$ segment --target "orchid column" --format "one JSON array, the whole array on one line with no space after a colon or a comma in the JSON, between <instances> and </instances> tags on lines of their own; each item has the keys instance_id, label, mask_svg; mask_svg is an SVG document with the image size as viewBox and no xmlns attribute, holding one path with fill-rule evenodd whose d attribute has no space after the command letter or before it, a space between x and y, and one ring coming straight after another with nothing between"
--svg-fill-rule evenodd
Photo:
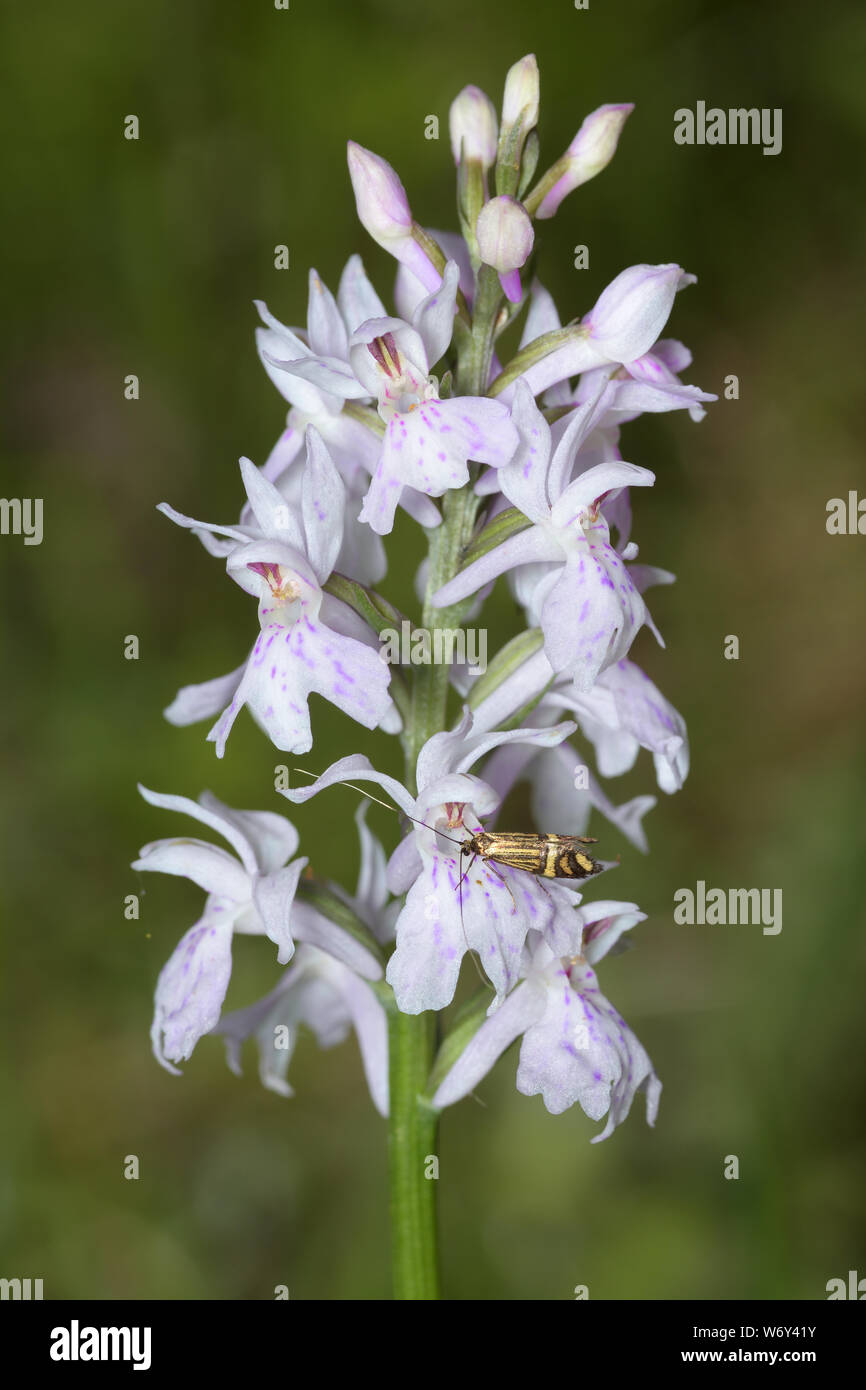
<instances>
[{"instance_id":1,"label":"orchid column","mask_svg":"<svg viewBox=\"0 0 866 1390\"><path fill-rule=\"evenodd\" d=\"M695 280L675 265L634 265L616 277L585 316L563 328L550 295L527 274L536 225L611 160L630 105L606 105L586 118L568 149L537 181L539 78L531 54L507 74L501 115L475 86L457 96L450 117L461 235L428 231L414 219L402 181L384 158L350 143L349 168L361 223L399 263L391 316L353 255L333 296L312 270L306 329L286 327L261 303L258 349L265 371L289 405L286 427L263 466L240 460L246 500L235 524L196 521L162 504L170 520L192 531L258 605L252 647L234 672L181 690L165 714L176 725L215 719L208 735L221 758L243 706L283 754L306 754L315 746L308 697L317 692L362 726L399 735L405 759L402 781L376 769L361 754L342 758L307 786L277 778L276 790L296 805L342 782L386 801L404 818L405 834L388 858L358 812L363 867L356 890L310 878L293 824L271 811L235 811L206 794L200 800L144 791L149 803L193 817L225 838L234 854L198 839L161 840L143 849L136 867L189 876L207 892L205 908L159 977L153 1033L156 1058L173 1072L205 1032L223 1034L236 1071L246 1038L257 1039L263 1083L290 1096L287 1071L299 1026L329 1047L355 1031L374 1104L388 1118L395 1295L418 1300L438 1297L434 1160L439 1113L472 1092L510 1044L521 1038L516 1087L557 1114L576 1103L610 1135L642 1089L652 1124L661 1087L646 1051L599 989L595 966L643 916L636 904L603 897L584 902L574 877L536 874L491 854L464 872L461 844L493 827L501 802L519 779L529 780L537 831L582 836L595 810L643 852L650 795L616 806L599 780L623 773L647 748L664 792L680 788L689 766L684 722L629 656L644 625L660 640L643 594L673 576L634 560L630 490L654 485L653 473L622 458L619 428L641 413L685 408L697 420L711 396L679 380L691 357L679 341L659 339L679 289ZM526 622L483 671L449 663L389 666L380 643L405 617L381 591L398 507L426 537L419 630L452 632L480 608L491 584L506 576ZM224 1014L236 933L263 936L287 969L263 1001ZM496 358L499 337L526 307L520 348L508 363ZM455 1014L450 1010L468 953L482 984ZM616 866L602 861L585 878Z\"/></svg>"}]
</instances>

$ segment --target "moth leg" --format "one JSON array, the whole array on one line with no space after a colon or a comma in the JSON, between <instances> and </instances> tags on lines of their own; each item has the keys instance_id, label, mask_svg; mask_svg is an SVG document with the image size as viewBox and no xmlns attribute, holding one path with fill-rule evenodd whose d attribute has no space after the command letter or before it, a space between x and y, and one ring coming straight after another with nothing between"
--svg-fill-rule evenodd
<instances>
[{"instance_id":1,"label":"moth leg","mask_svg":"<svg viewBox=\"0 0 866 1390\"><path fill-rule=\"evenodd\" d=\"M517 912L517 907L513 892L508 882L502 874L501 874L492 860L484 859L485 864L504 884L508 890L512 900L512 916Z\"/></svg>"},{"instance_id":2,"label":"moth leg","mask_svg":"<svg viewBox=\"0 0 866 1390\"><path fill-rule=\"evenodd\" d=\"M536 881L538 885L545 894L553 905L553 900L549 891L544 883L540 877L536 877Z\"/></svg>"},{"instance_id":3,"label":"moth leg","mask_svg":"<svg viewBox=\"0 0 866 1390\"><path fill-rule=\"evenodd\" d=\"M457 885L459 891L461 888L463 881L465 880L477 858L477 854L474 853L466 869L463 873ZM461 905L462 903L462 893L461 895ZM462 850L461 855L462 857Z\"/></svg>"}]
</instances>

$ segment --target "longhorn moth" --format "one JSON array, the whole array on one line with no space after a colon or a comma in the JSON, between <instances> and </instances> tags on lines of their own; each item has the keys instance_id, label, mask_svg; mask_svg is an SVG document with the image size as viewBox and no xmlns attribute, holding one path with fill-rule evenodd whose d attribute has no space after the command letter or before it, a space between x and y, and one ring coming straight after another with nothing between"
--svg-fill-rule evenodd
<instances>
[{"instance_id":1,"label":"longhorn moth","mask_svg":"<svg viewBox=\"0 0 866 1390\"><path fill-rule=\"evenodd\" d=\"M420 825L458 846L461 870L465 859L470 859L467 867L462 870L458 885L460 896L462 921L462 884L478 857L506 884L514 904L514 897L509 884L495 866L500 865L529 873L538 878L586 879L603 871L603 866L581 847L598 842L594 837L560 835L551 833L514 833L478 831L461 840L411 816L354 784L341 783L368 799ZM457 828L462 822L463 803L446 803L449 828ZM315 777L304 769L294 768L305 776Z\"/></svg>"}]
</instances>

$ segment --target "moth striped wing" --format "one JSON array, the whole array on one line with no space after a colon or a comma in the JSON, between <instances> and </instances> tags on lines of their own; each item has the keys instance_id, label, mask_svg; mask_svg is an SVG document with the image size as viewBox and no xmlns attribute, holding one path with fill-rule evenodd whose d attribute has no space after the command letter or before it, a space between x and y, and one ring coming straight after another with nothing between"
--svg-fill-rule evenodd
<instances>
[{"instance_id":1,"label":"moth striped wing","mask_svg":"<svg viewBox=\"0 0 866 1390\"><path fill-rule=\"evenodd\" d=\"M498 833L484 832L474 837L470 848L483 858L542 877L557 878L585 878L601 872L602 866L584 849L584 845L595 842L587 837L565 836L554 834Z\"/></svg>"}]
</instances>

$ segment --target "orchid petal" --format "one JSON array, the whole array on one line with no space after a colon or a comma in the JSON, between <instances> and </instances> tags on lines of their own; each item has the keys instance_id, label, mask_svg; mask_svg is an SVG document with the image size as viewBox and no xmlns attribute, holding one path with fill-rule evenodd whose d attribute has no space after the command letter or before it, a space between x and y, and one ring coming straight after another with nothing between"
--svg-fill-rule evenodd
<instances>
[{"instance_id":1,"label":"orchid petal","mask_svg":"<svg viewBox=\"0 0 866 1390\"><path fill-rule=\"evenodd\" d=\"M300 875L309 861L304 857L295 860L288 866L257 878L253 885L253 901L263 925L265 933L278 948L278 962L285 965L295 951L291 928L292 909Z\"/></svg>"},{"instance_id":2,"label":"orchid petal","mask_svg":"<svg viewBox=\"0 0 866 1390\"><path fill-rule=\"evenodd\" d=\"M532 284L528 313L519 345L520 350L544 334L560 329L561 321L552 295L544 287L539 280L535 279Z\"/></svg>"},{"instance_id":3,"label":"orchid petal","mask_svg":"<svg viewBox=\"0 0 866 1390\"><path fill-rule=\"evenodd\" d=\"M407 815L411 815L414 810L415 800L405 788L393 777L377 772L364 755L352 755L336 761L329 769L314 780L309 786L281 789L281 794L294 804L302 804L326 788L350 780L373 781L386 791L399 809Z\"/></svg>"},{"instance_id":4,"label":"orchid petal","mask_svg":"<svg viewBox=\"0 0 866 1390\"><path fill-rule=\"evenodd\" d=\"M451 341L460 271L455 261L448 261L445 267L441 286L419 304L413 316L413 324L424 344L428 364L432 368L444 354Z\"/></svg>"},{"instance_id":5,"label":"orchid petal","mask_svg":"<svg viewBox=\"0 0 866 1390\"><path fill-rule=\"evenodd\" d=\"M542 1016L546 1007L544 991L533 982L526 981L518 985L495 1013L486 1019L448 1072L432 1098L433 1105L440 1109L455 1103L471 1093L515 1039Z\"/></svg>"},{"instance_id":6,"label":"orchid petal","mask_svg":"<svg viewBox=\"0 0 866 1390\"><path fill-rule=\"evenodd\" d=\"M224 850L205 841L178 838L153 842L144 846L131 866L138 871L154 871L187 878L212 895L241 905L250 898L250 880L237 860Z\"/></svg>"},{"instance_id":7,"label":"orchid petal","mask_svg":"<svg viewBox=\"0 0 866 1390\"><path fill-rule=\"evenodd\" d=\"M282 541L299 551L303 551L303 542L297 521L283 495L248 458L243 457L239 460L242 478L250 505L258 525L265 536Z\"/></svg>"},{"instance_id":8,"label":"orchid petal","mask_svg":"<svg viewBox=\"0 0 866 1390\"><path fill-rule=\"evenodd\" d=\"M305 404L292 401L303 414L314 416L324 407L317 393L324 392L339 400L362 399L370 393L357 379L347 362L333 357L307 357L296 359L278 358L266 349L261 349L262 360L273 380L277 382L281 373L296 381L303 381L317 390L316 401L308 399Z\"/></svg>"},{"instance_id":9,"label":"orchid petal","mask_svg":"<svg viewBox=\"0 0 866 1390\"><path fill-rule=\"evenodd\" d=\"M378 919L388 899L386 871L386 857L382 845L366 823L368 802L362 802L354 815L360 839L360 866L355 898L359 913L373 930L377 930L380 924Z\"/></svg>"},{"instance_id":10,"label":"orchid petal","mask_svg":"<svg viewBox=\"0 0 866 1390\"><path fill-rule=\"evenodd\" d=\"M298 376L286 372L279 364L285 361L295 361L311 356L310 348L294 333L273 316L262 301L255 301L256 308L266 327L256 329L255 334L257 352L267 375L284 399L306 415L315 415L325 407L320 391Z\"/></svg>"},{"instance_id":11,"label":"orchid petal","mask_svg":"<svg viewBox=\"0 0 866 1390\"><path fill-rule=\"evenodd\" d=\"M310 425L306 435L307 452L302 484L302 509L307 555L318 582L324 584L334 569L343 541L343 529L346 489L334 463L318 431Z\"/></svg>"},{"instance_id":12,"label":"orchid petal","mask_svg":"<svg viewBox=\"0 0 866 1390\"><path fill-rule=\"evenodd\" d=\"M637 904L608 900L600 900L582 906L580 912L584 922L583 956L593 966L612 950L624 933L640 922L646 920L646 914L640 911Z\"/></svg>"},{"instance_id":13,"label":"orchid petal","mask_svg":"<svg viewBox=\"0 0 866 1390\"><path fill-rule=\"evenodd\" d=\"M363 943L308 903L296 899L292 912L292 929L296 940L315 947L366 979L377 980L382 978L382 968L379 962Z\"/></svg>"},{"instance_id":14,"label":"orchid petal","mask_svg":"<svg viewBox=\"0 0 866 1390\"><path fill-rule=\"evenodd\" d=\"M635 486L653 486L656 477L650 470L618 460L613 460L590 468L572 481L554 504L551 515L554 525L560 528L567 528L584 512L590 508L607 492L615 488Z\"/></svg>"},{"instance_id":15,"label":"orchid petal","mask_svg":"<svg viewBox=\"0 0 866 1390\"><path fill-rule=\"evenodd\" d=\"M536 748L551 748L556 746L574 732L577 726L571 721L565 721L556 725L543 728L518 729L507 731L495 731L483 734L472 740L472 744L463 757L456 760L454 772L463 773L491 749L514 743L524 744Z\"/></svg>"},{"instance_id":16,"label":"orchid petal","mask_svg":"<svg viewBox=\"0 0 866 1390\"><path fill-rule=\"evenodd\" d=\"M438 590L433 596L433 605L438 608L449 606L469 596L494 579L518 566L541 561L562 560L563 552L557 541L546 531L538 527L532 527L513 536L471 564Z\"/></svg>"},{"instance_id":17,"label":"orchid petal","mask_svg":"<svg viewBox=\"0 0 866 1390\"><path fill-rule=\"evenodd\" d=\"M230 820L209 806L182 796L156 793L139 784L138 789L143 798L152 806L182 813L217 831L232 847L236 852L248 874L254 875L257 871L257 864L253 849L245 834Z\"/></svg>"},{"instance_id":18,"label":"orchid petal","mask_svg":"<svg viewBox=\"0 0 866 1390\"><path fill-rule=\"evenodd\" d=\"M687 274L676 264L651 265L641 264L626 269L608 285L584 321L597 348L611 361L629 363L642 356L650 350L669 317L677 290L695 282L695 277Z\"/></svg>"},{"instance_id":19,"label":"orchid petal","mask_svg":"<svg viewBox=\"0 0 866 1390\"><path fill-rule=\"evenodd\" d=\"M235 826L253 850L259 872L266 874L282 867L296 853L299 842L298 832L292 823L280 814L264 811L239 811L227 805L207 790L200 796L200 804L215 815Z\"/></svg>"},{"instance_id":20,"label":"orchid petal","mask_svg":"<svg viewBox=\"0 0 866 1390\"><path fill-rule=\"evenodd\" d=\"M518 449L510 463L498 469L494 480L508 500L533 522L541 522L550 516L550 502L546 484L551 445L550 427L536 404L529 388L523 380L518 380L511 410L512 419L519 436Z\"/></svg>"},{"instance_id":21,"label":"orchid petal","mask_svg":"<svg viewBox=\"0 0 866 1390\"><path fill-rule=\"evenodd\" d=\"M421 871L423 864L415 834L410 833L401 840L391 855L387 867L387 885L390 892L395 895L401 895L407 892Z\"/></svg>"},{"instance_id":22,"label":"orchid petal","mask_svg":"<svg viewBox=\"0 0 866 1390\"><path fill-rule=\"evenodd\" d=\"M605 376L601 376L597 392L578 407L568 421L567 426L552 455L547 482L548 495L552 504L561 498L567 486L577 456L585 443L602 420L615 396L615 391Z\"/></svg>"},{"instance_id":23,"label":"orchid petal","mask_svg":"<svg viewBox=\"0 0 866 1390\"><path fill-rule=\"evenodd\" d=\"M203 522L192 518L178 511L166 503L159 503L156 509L166 516L176 524L184 528L193 530L204 543L205 536L209 533L214 536L221 535L229 538L235 542L246 543L250 540L250 532L239 526L224 526Z\"/></svg>"},{"instance_id":24,"label":"orchid petal","mask_svg":"<svg viewBox=\"0 0 866 1390\"><path fill-rule=\"evenodd\" d=\"M359 516L381 534L387 534L392 528L395 509L404 485L409 485L430 496L440 496L450 488L464 486L468 481L468 462L470 458L494 465L508 461L518 442L518 436L505 407L496 402L480 398L463 397L444 400L429 400L410 412L395 414L387 427L382 455Z\"/></svg>"},{"instance_id":25,"label":"orchid petal","mask_svg":"<svg viewBox=\"0 0 866 1390\"><path fill-rule=\"evenodd\" d=\"M589 690L604 667L626 654L646 612L643 602L631 584L625 568L608 545L591 543L589 554L562 568L543 602L541 622L545 637L545 652L555 671L569 671L578 690Z\"/></svg>"},{"instance_id":26,"label":"orchid petal","mask_svg":"<svg viewBox=\"0 0 866 1390\"><path fill-rule=\"evenodd\" d=\"M277 1048L275 1044L275 1033L266 1026L271 1018L279 1017L280 1009L292 984L295 972L293 964L273 990L250 1006L224 1014L210 1031L214 1034L224 1036L227 1065L235 1075L242 1076L240 1057L242 1044L252 1036L257 1036L260 1056L259 1074L263 1085L278 1094L289 1098L295 1093L284 1079L293 1050L297 1030L289 1031L289 1046Z\"/></svg>"},{"instance_id":27,"label":"orchid petal","mask_svg":"<svg viewBox=\"0 0 866 1390\"><path fill-rule=\"evenodd\" d=\"M345 324L333 295L324 285L315 270L311 268L309 272L309 287L307 327L310 347L317 357L343 358L347 357L348 337Z\"/></svg>"},{"instance_id":28,"label":"orchid petal","mask_svg":"<svg viewBox=\"0 0 866 1390\"><path fill-rule=\"evenodd\" d=\"M385 316L385 309L365 272L362 259L359 255L355 254L349 258L342 274L338 290L338 304L346 324L351 332L368 319Z\"/></svg>"},{"instance_id":29,"label":"orchid petal","mask_svg":"<svg viewBox=\"0 0 866 1390\"><path fill-rule=\"evenodd\" d=\"M357 1037L365 1076L372 1100L380 1114L387 1117L389 1108L389 1068L387 1022L384 1010L377 997L366 983L347 970L343 973L342 994Z\"/></svg>"},{"instance_id":30,"label":"orchid petal","mask_svg":"<svg viewBox=\"0 0 866 1390\"><path fill-rule=\"evenodd\" d=\"M552 386L594 368L609 365L610 360L591 340L588 330L575 328L569 339L540 358L525 369L517 379L525 381L534 396L538 396ZM510 382L498 395L498 399L510 403L513 399L517 382Z\"/></svg>"},{"instance_id":31,"label":"orchid petal","mask_svg":"<svg viewBox=\"0 0 866 1390\"><path fill-rule=\"evenodd\" d=\"M271 482L276 483L298 457L304 443L303 432L289 425L282 433L272 449L261 469L262 476Z\"/></svg>"},{"instance_id":32,"label":"orchid petal","mask_svg":"<svg viewBox=\"0 0 866 1390\"><path fill-rule=\"evenodd\" d=\"M181 687L171 704L163 711L164 716L171 724L182 727L215 716L232 697L241 681L246 666L241 666L228 674L200 684Z\"/></svg>"},{"instance_id":33,"label":"orchid petal","mask_svg":"<svg viewBox=\"0 0 866 1390\"><path fill-rule=\"evenodd\" d=\"M218 757L223 755L226 739L240 708L245 704L278 749L305 754L312 745L307 699L311 692L319 693L367 728L376 728L392 704L388 692L390 672L375 650L337 633L306 616L288 627L276 621L261 631L249 658L244 676L230 704L207 737L216 743Z\"/></svg>"},{"instance_id":34,"label":"orchid petal","mask_svg":"<svg viewBox=\"0 0 866 1390\"><path fill-rule=\"evenodd\" d=\"M206 916L187 932L160 973L155 994L155 1010L151 1033L154 1055L166 1070L179 1075L178 1069L172 1064L189 1058L199 1038L211 1030L218 1021L231 973L231 948L232 934L230 922Z\"/></svg>"},{"instance_id":35,"label":"orchid petal","mask_svg":"<svg viewBox=\"0 0 866 1390\"><path fill-rule=\"evenodd\" d=\"M677 374L688 368L692 363L694 354L681 342L674 339L665 339L657 341L653 348L653 356L673 373Z\"/></svg>"},{"instance_id":36,"label":"orchid petal","mask_svg":"<svg viewBox=\"0 0 866 1390\"><path fill-rule=\"evenodd\" d=\"M434 286L427 286L405 263L397 267L394 289L394 300L398 313L404 321L411 322L419 305ZM456 233L428 228L427 233L440 246L448 260L456 261L460 270L460 288L468 303L472 302L474 287L474 276L467 246L462 236Z\"/></svg>"},{"instance_id":37,"label":"orchid petal","mask_svg":"<svg viewBox=\"0 0 866 1390\"><path fill-rule=\"evenodd\" d=\"M387 965L386 980L392 985L399 1010L412 1014L445 1007L453 997L463 956L468 948L477 951L483 969L496 990L497 1000L503 1000L518 980L524 941L529 929L543 930L553 913L549 897L530 876L507 870L494 872L485 862L474 865L458 892L461 870L457 857L433 852L409 893L396 926L396 947Z\"/></svg>"}]
</instances>

